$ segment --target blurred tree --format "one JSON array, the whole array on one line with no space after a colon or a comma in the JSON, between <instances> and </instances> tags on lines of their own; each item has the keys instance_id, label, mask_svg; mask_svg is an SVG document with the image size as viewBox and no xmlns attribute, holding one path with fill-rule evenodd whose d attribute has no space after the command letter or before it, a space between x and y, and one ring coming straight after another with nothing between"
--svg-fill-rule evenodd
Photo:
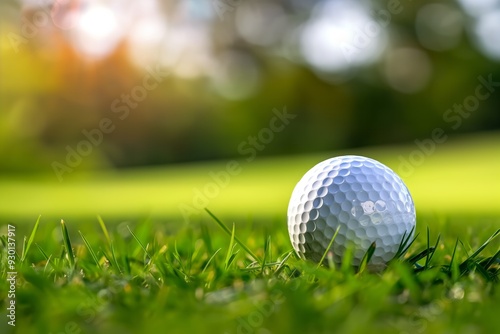
<instances>
[{"instance_id":1,"label":"blurred tree","mask_svg":"<svg viewBox=\"0 0 500 334\"><path fill-rule=\"evenodd\" d=\"M434 128L449 126L443 116L446 111L473 94L480 76L492 75L494 82L500 81L499 52L495 47L497 36L490 13L500 13L500 4L488 9L472 5L469 1L377 2L333 0L307 2L291 1L221 1L223 12L207 3L148 0L126 4L119 1L97 2L73 1L55 10L48 1L39 5L27 0L21 4L6 2L1 3L0 82L0 147L2 172L50 171L52 161L65 162L69 151L84 147L82 142L90 141L88 133L95 133L94 142L78 168L127 167L240 156L238 145L268 126L275 109L285 108L298 117L276 135L260 154L286 154L412 141L427 136ZM493 91L454 133L500 129L499 109L500 95ZM110 120L109 131L101 132L102 121Z\"/></svg>"}]
</instances>

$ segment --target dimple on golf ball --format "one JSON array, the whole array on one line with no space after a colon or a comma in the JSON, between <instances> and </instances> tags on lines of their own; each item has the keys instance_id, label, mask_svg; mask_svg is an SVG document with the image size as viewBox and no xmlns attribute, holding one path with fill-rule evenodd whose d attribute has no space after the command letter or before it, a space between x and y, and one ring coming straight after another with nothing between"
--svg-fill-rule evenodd
<instances>
[{"instance_id":1,"label":"dimple on golf ball","mask_svg":"<svg viewBox=\"0 0 500 334\"><path fill-rule=\"evenodd\" d=\"M306 173L298 183L293 191L288 208L288 230L293 247L300 257L319 263L338 228L338 232L329 250L332 254L335 263L340 264L346 251L350 246L353 252L352 264L357 267L373 242L376 246L369 265L375 267L383 266L395 256L404 237L412 237L416 222L415 207L411 196L406 186L398 175L389 168L376 160L360 156L340 156L320 162Z\"/></svg>"}]
</instances>

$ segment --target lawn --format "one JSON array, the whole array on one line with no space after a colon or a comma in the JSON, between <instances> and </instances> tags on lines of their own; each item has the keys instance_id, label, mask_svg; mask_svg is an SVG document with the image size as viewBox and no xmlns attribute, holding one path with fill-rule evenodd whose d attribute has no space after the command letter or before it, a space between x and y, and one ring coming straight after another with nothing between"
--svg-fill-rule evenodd
<instances>
[{"instance_id":1,"label":"lawn","mask_svg":"<svg viewBox=\"0 0 500 334\"><path fill-rule=\"evenodd\" d=\"M304 172L317 162L339 152L306 156L258 159L252 163L240 162L241 171L220 188L217 196L206 196L206 204L218 219L201 209L184 222L181 204L194 206L193 195L211 181L210 173L219 173L227 168L226 162L180 166L96 175L73 175L62 183L53 182L50 178L32 181L11 179L1 181L2 214L15 227L10 236L16 239L16 327L9 326L5 315L0 322L1 333L152 333L156 332L189 333L361 333L372 332L397 333L498 333L500 261L500 237L493 238L500 227L499 186L500 138L497 134L460 139L438 147L412 174L403 177L414 197L417 209L417 237L405 255L391 262L386 270L380 273L357 271L347 265L337 268L316 265L297 258L291 249L286 228L286 205L294 185ZM409 156L417 146L363 149L347 152L376 158L398 171L399 155ZM8 266L8 225L1 223L0 297L3 315L9 301Z\"/></svg>"},{"instance_id":2,"label":"lawn","mask_svg":"<svg viewBox=\"0 0 500 334\"><path fill-rule=\"evenodd\" d=\"M412 193L418 212L430 213L500 215L500 152L500 134L493 133L455 139L436 147L433 154L424 156L411 174L401 165L400 156L407 160L411 154L417 152L418 146L412 145L359 149L345 151L320 153L302 156L268 158L260 157L251 162L235 158L239 166L239 173L231 175L227 182L215 182L212 174L227 173L227 161L218 162L176 165L170 167L137 169L126 171L89 174L77 170L72 174L68 174L62 183L53 175L48 175L43 178L21 178L12 176L0 178L0 217L12 221L30 223L40 214L47 220L54 220L84 216L92 218L98 214L111 219L119 218L128 220L148 216L177 221L185 220L182 208L190 207L196 214L189 217L194 220L203 215L203 206L223 216L283 219L293 187L306 171L317 163L330 157L343 154L355 154L371 157L387 165L400 174Z\"/></svg>"},{"instance_id":3,"label":"lawn","mask_svg":"<svg viewBox=\"0 0 500 334\"><path fill-rule=\"evenodd\" d=\"M234 232L242 244L218 227L217 223L208 215L203 223L181 228L144 221L132 224L125 230L108 229L105 223L89 222L78 234L73 224L61 225L57 229L42 222L31 243L29 238L17 259L16 320L17 333L149 333L159 332L186 333L328 333L332 332L353 333L379 332L390 333L494 333L498 331L497 315L500 309L498 240L488 241L493 234L493 226L480 226L477 220L439 222L433 229L443 231L440 240L431 232L428 243L425 231L412 243L406 257L393 261L383 273L355 272L349 265L338 268L319 267L296 258L282 226L278 224L266 227L249 225ZM6 266L1 265L1 300L7 301ZM13 332L4 317L0 327L3 333ZM462 237L459 242L448 233L451 228ZM6 264L6 253L4 249L1 261Z\"/></svg>"}]
</instances>

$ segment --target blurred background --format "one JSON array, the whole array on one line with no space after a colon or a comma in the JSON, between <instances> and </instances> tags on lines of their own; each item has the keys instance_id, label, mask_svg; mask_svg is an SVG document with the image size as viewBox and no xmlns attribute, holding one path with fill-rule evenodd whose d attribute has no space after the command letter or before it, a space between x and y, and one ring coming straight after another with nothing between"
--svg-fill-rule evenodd
<instances>
[{"instance_id":1,"label":"blurred background","mask_svg":"<svg viewBox=\"0 0 500 334\"><path fill-rule=\"evenodd\" d=\"M500 0L421 1L395 0L382 1L342 0L309 1L287 0L186 0L182 1L150 0L135 1L103 0L1 0L0 5L0 174L4 199L14 196L29 198L31 191L15 182L41 178L57 184L59 175L70 176L80 172L128 170L132 168L242 158L241 145L267 127L277 110L287 110L296 117L259 152L259 156L285 156L354 149L370 146L409 144L411 149L415 139L430 138L434 129L443 128L449 138L500 129L500 94L494 92L467 116L460 116L460 125L445 118L446 111L476 92L480 76L500 82ZM49 200L42 192L28 206L44 201L55 202L65 197L64 191Z\"/></svg>"}]
</instances>

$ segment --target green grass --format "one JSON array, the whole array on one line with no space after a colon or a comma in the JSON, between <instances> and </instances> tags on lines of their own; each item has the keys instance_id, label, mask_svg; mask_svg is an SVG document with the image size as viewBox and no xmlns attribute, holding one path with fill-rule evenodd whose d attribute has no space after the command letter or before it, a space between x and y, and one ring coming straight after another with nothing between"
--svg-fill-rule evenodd
<instances>
[{"instance_id":1,"label":"green grass","mask_svg":"<svg viewBox=\"0 0 500 334\"><path fill-rule=\"evenodd\" d=\"M40 214L52 219L94 217L98 214L109 220L118 217L129 220L148 215L152 217L169 217L173 221L184 220L178 205L193 205L197 189L201 192L208 183L213 182L208 173L226 170L226 161L207 163L189 164L158 168L135 169L130 171L81 174L79 168L59 183L54 175L49 175L42 179L16 178L12 176L0 178L0 217L10 221L31 223L32 219ZM424 159L411 175L401 175L411 191L418 212L441 212L461 214L500 215L500 179L497 174L500 169L500 135L493 133L453 139L436 147L435 152ZM339 154L356 154L370 156L384 163L398 172L400 168L399 156L408 157L416 148L415 144L403 146L359 149L340 152L329 152L300 156L269 158L258 157L254 162L237 159L241 166L240 174L232 176L229 183L218 191L215 196L207 196L206 206L223 217L238 217L245 216L282 218L286 211L291 192L296 183L307 170L320 161ZM197 206L196 213L191 218L195 220L203 216L202 206ZM25 205L28 197L30 205Z\"/></svg>"},{"instance_id":2,"label":"green grass","mask_svg":"<svg viewBox=\"0 0 500 334\"><path fill-rule=\"evenodd\" d=\"M16 258L17 284L16 299L16 333L149 333L154 332L191 333L368 333L495 333L499 331L497 318L500 313L500 239L497 235L500 227L500 135L486 134L447 142L439 147L411 174L403 177L414 198L417 210L417 238L402 245L400 255L381 273L370 273L368 264L375 245L369 249L359 268L352 268L346 260L340 268L333 267L331 255L325 252L321 266L298 259L291 248L286 226L286 207L293 187L305 171L321 160L337 154L358 154L374 157L399 172L399 155L408 156L416 146L375 148L292 157L266 158L247 163L240 161L243 170L204 204L212 211L199 210L187 221L183 220L179 204L192 204L195 189L202 190L210 180L209 173L224 170L226 162L218 162L95 174L74 173L60 184L53 178L0 178L0 297L1 311L0 334L13 332L4 315L7 301L7 221L16 226Z\"/></svg>"},{"instance_id":3,"label":"green grass","mask_svg":"<svg viewBox=\"0 0 500 334\"><path fill-rule=\"evenodd\" d=\"M370 273L363 265L358 272L348 265L337 268L321 266L298 259L292 251L283 220L271 225L250 222L246 225L225 223L212 213L207 213L198 224L183 225L158 224L148 220L122 225L107 225L99 218L77 226L69 221L59 224L41 219L32 230L24 229L29 238L24 251L17 256L17 316L16 329L18 333L148 333L161 332L184 333L327 333L331 332L354 333L378 332L391 333L443 333L498 333L500 261L498 230L500 219L484 221L442 219L429 232L424 225L436 219L430 216L418 217L420 234L414 242L407 240L408 252L391 262L386 270L380 273ZM6 237L1 238L0 301L6 303ZM1 333L11 333L3 316L0 326ZM18 243L22 240L21 228L17 232Z\"/></svg>"}]
</instances>

